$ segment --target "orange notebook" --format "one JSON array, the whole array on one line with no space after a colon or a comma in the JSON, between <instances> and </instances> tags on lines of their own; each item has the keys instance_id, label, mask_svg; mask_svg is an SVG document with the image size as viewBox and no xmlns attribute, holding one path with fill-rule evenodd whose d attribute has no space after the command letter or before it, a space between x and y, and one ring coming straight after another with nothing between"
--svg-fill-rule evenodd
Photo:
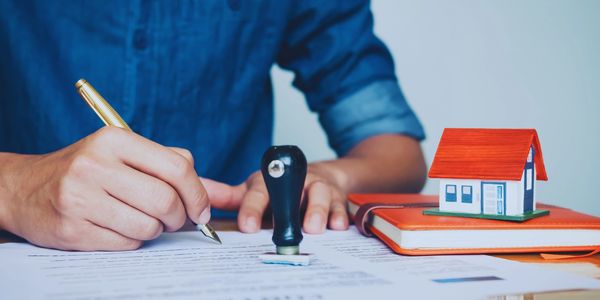
<instances>
[{"instance_id":1,"label":"orange notebook","mask_svg":"<svg viewBox=\"0 0 600 300\"><path fill-rule=\"evenodd\" d=\"M546 209L550 211L549 215L520 223L505 221L455 217L423 215L423 207L376 209L368 219L366 227L396 252L400 254L412 255L507 253L542 252L591 251L600 248L600 218L584 214L568 209L550 205L538 204L538 209ZM355 194L349 196L349 211L353 217L360 205L372 203L421 203L438 201L438 195L402 194Z\"/></svg>"}]
</instances>

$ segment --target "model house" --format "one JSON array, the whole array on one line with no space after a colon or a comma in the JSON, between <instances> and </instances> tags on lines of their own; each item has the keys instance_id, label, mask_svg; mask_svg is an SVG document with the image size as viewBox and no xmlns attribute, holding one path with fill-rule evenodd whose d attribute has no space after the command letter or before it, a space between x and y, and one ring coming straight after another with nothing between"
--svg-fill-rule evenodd
<instances>
[{"instance_id":1,"label":"model house","mask_svg":"<svg viewBox=\"0 0 600 300\"><path fill-rule=\"evenodd\" d=\"M484 215L479 217L508 216L518 216L531 215L536 211L535 188L535 180L548 180L536 129L473 129L447 128L443 133L429 172L429 178L440 178L439 201L439 212Z\"/></svg>"}]
</instances>

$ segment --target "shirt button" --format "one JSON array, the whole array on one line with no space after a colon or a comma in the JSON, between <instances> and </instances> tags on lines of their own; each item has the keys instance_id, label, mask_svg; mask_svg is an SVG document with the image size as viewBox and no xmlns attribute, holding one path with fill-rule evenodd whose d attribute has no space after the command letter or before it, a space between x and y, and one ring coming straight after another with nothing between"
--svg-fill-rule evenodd
<instances>
[{"instance_id":1,"label":"shirt button","mask_svg":"<svg viewBox=\"0 0 600 300\"><path fill-rule=\"evenodd\" d=\"M141 29L137 29L134 33L133 41L133 45L136 49L140 49L140 50L148 48L147 47L147 37L146 33L142 30Z\"/></svg>"}]
</instances>

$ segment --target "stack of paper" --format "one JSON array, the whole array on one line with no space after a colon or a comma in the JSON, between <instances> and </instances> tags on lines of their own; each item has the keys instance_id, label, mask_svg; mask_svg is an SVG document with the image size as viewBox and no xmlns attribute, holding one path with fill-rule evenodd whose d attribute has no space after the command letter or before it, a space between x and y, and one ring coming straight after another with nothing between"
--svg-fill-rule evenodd
<instances>
[{"instance_id":1,"label":"stack of paper","mask_svg":"<svg viewBox=\"0 0 600 300\"><path fill-rule=\"evenodd\" d=\"M396 298L410 298L479 299L485 296L555 290L600 288L600 281L487 256L437 256L411 257L396 255L376 239L362 237L353 229L343 232L329 231L322 235L306 235L300 251L315 254L310 266L294 266L262 264L257 255L274 250L270 231L263 231L257 234L244 234L236 232L219 232L224 245L216 245L204 239L196 232L167 233L137 251L119 252L68 252L44 249L25 244L0 244L0 293L4 299L266 299L355 299L366 296L371 299Z\"/></svg>"}]
</instances>

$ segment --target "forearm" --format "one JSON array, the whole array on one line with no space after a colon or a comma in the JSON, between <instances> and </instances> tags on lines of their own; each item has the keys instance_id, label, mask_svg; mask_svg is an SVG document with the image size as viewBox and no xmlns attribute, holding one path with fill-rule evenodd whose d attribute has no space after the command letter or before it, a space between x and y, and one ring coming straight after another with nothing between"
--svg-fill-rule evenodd
<instances>
[{"instance_id":1,"label":"forearm","mask_svg":"<svg viewBox=\"0 0 600 300\"><path fill-rule=\"evenodd\" d=\"M408 193L419 192L425 183L426 175L426 167L421 149L418 141L410 137L394 134L385 134L368 138L351 149L348 154L339 159L314 163L310 167L329 177L341 190L347 193Z\"/></svg>"},{"instance_id":2,"label":"forearm","mask_svg":"<svg viewBox=\"0 0 600 300\"><path fill-rule=\"evenodd\" d=\"M9 224L11 224L11 217L12 213L9 205L12 200L14 190L15 166L26 155L0 152L0 229L9 230Z\"/></svg>"}]
</instances>

